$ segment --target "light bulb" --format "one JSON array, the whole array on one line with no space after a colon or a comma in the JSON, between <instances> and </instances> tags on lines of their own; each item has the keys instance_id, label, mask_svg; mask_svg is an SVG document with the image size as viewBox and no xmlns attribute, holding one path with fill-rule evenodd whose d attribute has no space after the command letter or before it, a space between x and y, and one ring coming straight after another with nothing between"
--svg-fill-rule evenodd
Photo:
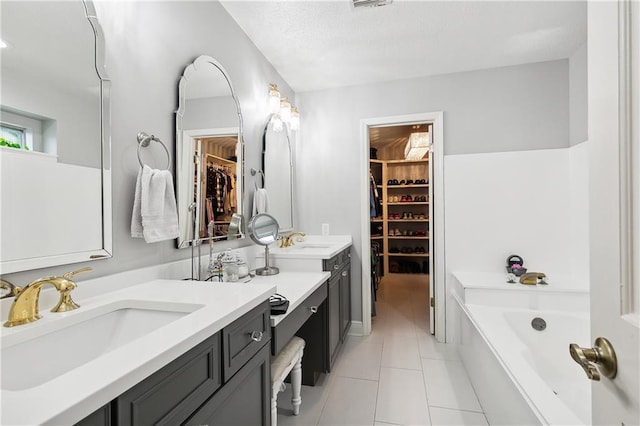
<instances>
[{"instance_id":1,"label":"light bulb","mask_svg":"<svg viewBox=\"0 0 640 426\"><path fill-rule=\"evenodd\" d=\"M269 89L269 109L271 113L278 113L280 109L280 93L276 84L270 82Z\"/></svg>"},{"instance_id":2,"label":"light bulb","mask_svg":"<svg viewBox=\"0 0 640 426\"><path fill-rule=\"evenodd\" d=\"M300 114L297 108L298 107L292 106L291 111L291 115L290 126L291 130L296 131L299 129L300 123Z\"/></svg>"},{"instance_id":3,"label":"light bulb","mask_svg":"<svg viewBox=\"0 0 640 426\"><path fill-rule=\"evenodd\" d=\"M281 98L280 107L280 116L283 122L288 123L290 122L291 118L291 105L286 97Z\"/></svg>"}]
</instances>

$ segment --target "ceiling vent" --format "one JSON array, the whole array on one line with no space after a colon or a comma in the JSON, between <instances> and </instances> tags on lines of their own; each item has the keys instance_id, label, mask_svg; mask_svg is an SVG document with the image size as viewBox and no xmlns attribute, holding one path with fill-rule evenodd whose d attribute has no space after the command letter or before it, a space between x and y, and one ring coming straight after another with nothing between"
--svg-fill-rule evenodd
<instances>
[{"instance_id":1,"label":"ceiling vent","mask_svg":"<svg viewBox=\"0 0 640 426\"><path fill-rule=\"evenodd\" d=\"M360 7L376 7L389 5L393 3L393 0L352 0L353 2L353 6L357 8Z\"/></svg>"}]
</instances>

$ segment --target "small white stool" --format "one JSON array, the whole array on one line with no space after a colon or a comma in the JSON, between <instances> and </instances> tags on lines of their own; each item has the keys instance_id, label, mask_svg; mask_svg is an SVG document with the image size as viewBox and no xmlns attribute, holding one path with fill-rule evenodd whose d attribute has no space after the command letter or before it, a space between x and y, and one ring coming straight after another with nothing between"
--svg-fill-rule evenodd
<instances>
[{"instance_id":1,"label":"small white stool","mask_svg":"<svg viewBox=\"0 0 640 426\"><path fill-rule=\"evenodd\" d=\"M290 372L291 374L292 398L293 414L298 416L301 403L302 368L301 364L305 342L301 337L294 336L282 349L271 364L272 395L271 404L271 422L272 426L277 426L277 394L285 388L284 381Z\"/></svg>"}]
</instances>

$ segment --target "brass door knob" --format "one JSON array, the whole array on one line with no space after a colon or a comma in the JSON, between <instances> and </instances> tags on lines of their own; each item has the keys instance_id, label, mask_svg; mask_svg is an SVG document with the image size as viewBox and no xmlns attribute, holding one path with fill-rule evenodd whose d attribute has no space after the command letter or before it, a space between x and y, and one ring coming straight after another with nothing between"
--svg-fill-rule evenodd
<instances>
[{"instance_id":1,"label":"brass door knob","mask_svg":"<svg viewBox=\"0 0 640 426\"><path fill-rule=\"evenodd\" d=\"M587 376L590 380L599 381L601 374L610 379L615 378L617 373L617 358L612 345L606 338L600 337L595 339L594 348L583 348L574 343L570 344L569 349L571 357L585 370Z\"/></svg>"}]
</instances>

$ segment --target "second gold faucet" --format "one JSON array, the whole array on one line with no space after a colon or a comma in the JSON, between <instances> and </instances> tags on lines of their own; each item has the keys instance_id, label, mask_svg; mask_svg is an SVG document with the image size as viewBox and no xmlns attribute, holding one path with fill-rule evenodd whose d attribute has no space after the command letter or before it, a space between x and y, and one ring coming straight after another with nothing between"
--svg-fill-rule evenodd
<instances>
[{"instance_id":1,"label":"second gold faucet","mask_svg":"<svg viewBox=\"0 0 640 426\"><path fill-rule=\"evenodd\" d=\"M281 235L278 239L279 243L279 247L284 248L290 247L294 245L295 242L294 237L298 237L297 241L300 242L302 241L306 234L302 232L294 232L290 234L285 236L286 235Z\"/></svg>"}]
</instances>

